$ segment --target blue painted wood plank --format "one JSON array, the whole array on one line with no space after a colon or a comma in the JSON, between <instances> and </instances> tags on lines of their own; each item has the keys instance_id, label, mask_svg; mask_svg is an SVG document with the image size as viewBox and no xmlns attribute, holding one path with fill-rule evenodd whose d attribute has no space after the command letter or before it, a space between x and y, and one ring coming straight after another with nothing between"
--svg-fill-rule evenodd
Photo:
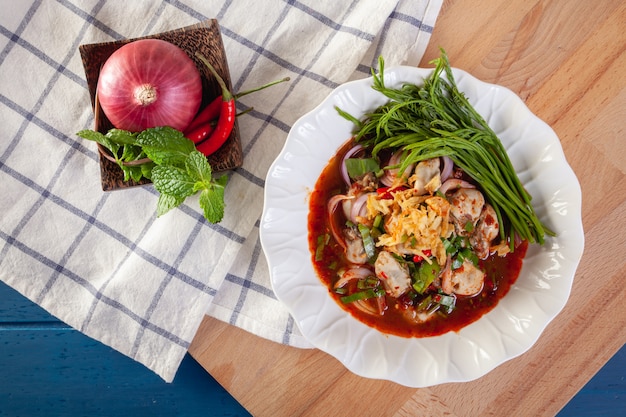
<instances>
[{"instance_id":1,"label":"blue painted wood plank","mask_svg":"<svg viewBox=\"0 0 626 417\"><path fill-rule=\"evenodd\" d=\"M131 416L135 415L166 416L244 416L251 415L189 355L185 357L173 382L168 384L142 365L71 328L48 314L41 308L31 303L15 291L0 282L0 416L91 416Z\"/></svg>"},{"instance_id":2,"label":"blue painted wood plank","mask_svg":"<svg viewBox=\"0 0 626 417\"><path fill-rule=\"evenodd\" d=\"M58 320L43 309L37 305L31 302L25 297L15 290L4 283L0 281L0 326L4 323L9 322L13 323L26 322L57 322Z\"/></svg>"},{"instance_id":3,"label":"blue painted wood plank","mask_svg":"<svg viewBox=\"0 0 626 417\"><path fill-rule=\"evenodd\" d=\"M171 384L167 384L152 372L136 362L73 330L25 331L4 331L0 335L2 350L0 381L0 416L132 416L136 415L167 416L243 416L250 415L220 385L189 356L185 358L175 379Z\"/></svg>"}]
</instances>

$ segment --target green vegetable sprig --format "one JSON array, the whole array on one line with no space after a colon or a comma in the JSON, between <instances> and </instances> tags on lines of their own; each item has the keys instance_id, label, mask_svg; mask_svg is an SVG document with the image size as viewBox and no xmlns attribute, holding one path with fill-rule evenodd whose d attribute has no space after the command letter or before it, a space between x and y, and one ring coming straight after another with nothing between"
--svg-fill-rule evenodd
<instances>
[{"instance_id":1,"label":"green vegetable sprig","mask_svg":"<svg viewBox=\"0 0 626 417\"><path fill-rule=\"evenodd\" d=\"M399 168L400 173L413 163L436 157L447 156L477 182L498 215L501 238L508 239L512 249L515 234L531 243L544 244L544 235L555 235L538 218L531 204L531 197L523 187L499 138L458 89L446 53L442 48L440 57L432 62L436 65L434 71L421 85L406 83L400 88L389 88L385 85L383 57L379 58L379 74L373 72L373 88L389 98L388 102L360 120L337 107L339 114L356 124L355 141L372 147L372 155L376 156L383 149L404 149L404 157Z\"/></svg>"},{"instance_id":2,"label":"green vegetable sprig","mask_svg":"<svg viewBox=\"0 0 626 417\"><path fill-rule=\"evenodd\" d=\"M110 151L124 172L126 182L130 178L138 181L142 177L150 179L160 194L157 206L157 217L162 215L181 204L188 197L200 192L199 203L205 217L210 223L219 223L224 215L224 191L228 178L225 174L215 180L212 174L212 169L205 155L196 150L194 143L181 132L169 127L154 127L138 133L133 133L118 129L112 129L105 134L91 130L82 130L76 134L81 137L99 143ZM149 158L147 162L134 165L131 162L139 162L143 158Z\"/></svg>"}]
</instances>

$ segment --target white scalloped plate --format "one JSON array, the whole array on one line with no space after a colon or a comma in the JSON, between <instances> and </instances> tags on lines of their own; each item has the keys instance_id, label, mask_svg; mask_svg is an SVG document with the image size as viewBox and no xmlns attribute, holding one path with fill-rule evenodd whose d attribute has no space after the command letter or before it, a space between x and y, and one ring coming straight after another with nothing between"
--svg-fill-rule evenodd
<instances>
[{"instance_id":1,"label":"white scalloped plate","mask_svg":"<svg viewBox=\"0 0 626 417\"><path fill-rule=\"evenodd\" d=\"M533 197L533 204L541 220L558 234L555 238L548 238L544 246L530 245L518 281L494 309L477 321L456 332L428 338L403 338L384 334L361 323L337 305L314 271L308 244L308 228L309 196L322 170L335 153L351 136L353 125L337 114L334 105L358 117L384 103L386 98L371 88L372 78L347 83L334 90L326 100L295 123L281 152L270 168L266 179L264 208L260 228L261 242L269 264L272 285L277 297L287 306L302 333L314 346L336 358L355 374L370 378L385 379L410 387L425 387L443 383L468 381L481 377L499 365L529 350L551 320L563 309L569 296L576 269L583 252L584 240L581 217L581 192L579 182L565 159L559 139L550 127L531 113L522 100L508 89L480 81L463 71L454 68L453 73L459 87L502 140L522 182ZM396 67L385 71L386 86L399 86L404 82L421 83L433 70L410 67Z\"/></svg>"}]
</instances>

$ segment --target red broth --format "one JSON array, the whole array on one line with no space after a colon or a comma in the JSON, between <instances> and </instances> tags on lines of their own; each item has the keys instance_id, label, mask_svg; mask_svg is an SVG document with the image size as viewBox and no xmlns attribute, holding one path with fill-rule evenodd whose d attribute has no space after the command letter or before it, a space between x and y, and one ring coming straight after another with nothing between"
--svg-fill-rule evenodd
<instances>
[{"instance_id":1,"label":"red broth","mask_svg":"<svg viewBox=\"0 0 626 417\"><path fill-rule=\"evenodd\" d=\"M437 314L425 323L415 324L404 319L401 309L396 307L394 298L387 296L388 309L381 315L370 315L349 304L344 304L332 289L336 280L338 268L347 263L342 247L331 237L329 243L324 248L321 259L316 260L316 253L318 236L331 235L327 210L327 201L333 196L343 191L344 186L339 167L343 154L353 145L350 141L338 151L337 157L332 158L321 174L310 196L310 206L308 220L308 239L312 262L319 278L329 288L329 294L341 307L363 323L384 333L405 337L426 337L440 335L450 331L457 331L475 321L494 308L497 304L508 292L518 277L527 248L527 243L523 242L514 252L502 257L494 255L481 262L480 266L486 273L484 289L478 294L472 297L457 297L456 308L450 315Z\"/></svg>"}]
</instances>

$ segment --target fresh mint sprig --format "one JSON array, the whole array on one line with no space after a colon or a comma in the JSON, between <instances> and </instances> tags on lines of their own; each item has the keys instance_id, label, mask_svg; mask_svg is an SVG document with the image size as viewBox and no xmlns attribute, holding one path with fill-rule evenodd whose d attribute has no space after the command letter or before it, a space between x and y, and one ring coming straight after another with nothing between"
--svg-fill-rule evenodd
<instances>
[{"instance_id":1,"label":"fresh mint sprig","mask_svg":"<svg viewBox=\"0 0 626 417\"><path fill-rule=\"evenodd\" d=\"M205 218L212 223L218 223L223 219L225 206L224 199L224 191L229 177L223 175L215 179L210 165L205 155L196 150L194 143L185 137L183 133L170 127L154 127L138 133L134 133L118 129L112 129L105 134L91 130L83 130L77 133L78 136L99 143L109 150L124 173L124 181L131 179L137 181L143 177L150 179L160 194L157 206L157 216L161 216L184 202L186 198L200 192L199 203ZM136 163L146 158L150 159L145 163Z\"/></svg>"}]
</instances>

